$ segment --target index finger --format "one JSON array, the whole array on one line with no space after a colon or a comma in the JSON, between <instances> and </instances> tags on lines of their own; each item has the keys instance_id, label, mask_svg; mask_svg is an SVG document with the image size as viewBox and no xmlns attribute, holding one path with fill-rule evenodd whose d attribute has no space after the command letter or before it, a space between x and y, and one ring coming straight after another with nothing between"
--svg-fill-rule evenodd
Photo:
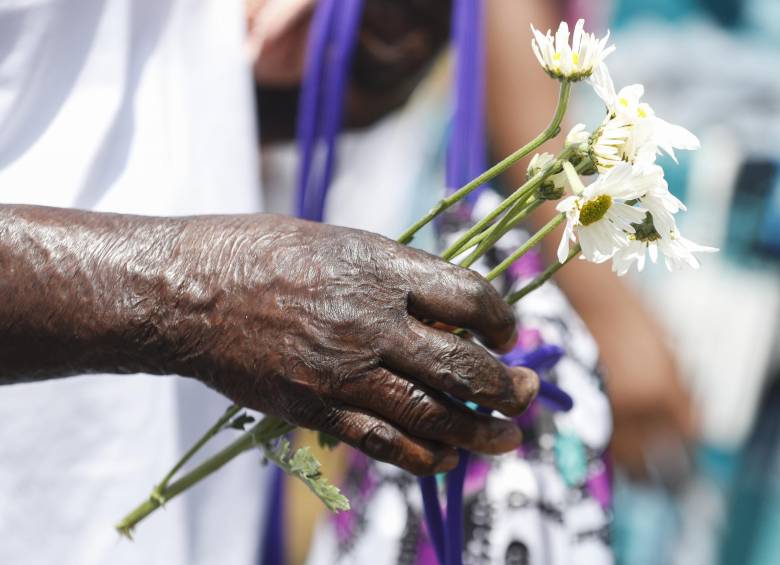
<instances>
[{"instance_id":1,"label":"index finger","mask_svg":"<svg viewBox=\"0 0 780 565\"><path fill-rule=\"evenodd\" d=\"M501 352L510 351L516 341L516 323L512 308L502 298L489 282L476 272L447 262L426 253L417 251L415 257L413 268L408 271L407 279L409 284L408 305L409 312L417 318L430 320L469 330L478 336L488 347Z\"/></svg>"}]
</instances>

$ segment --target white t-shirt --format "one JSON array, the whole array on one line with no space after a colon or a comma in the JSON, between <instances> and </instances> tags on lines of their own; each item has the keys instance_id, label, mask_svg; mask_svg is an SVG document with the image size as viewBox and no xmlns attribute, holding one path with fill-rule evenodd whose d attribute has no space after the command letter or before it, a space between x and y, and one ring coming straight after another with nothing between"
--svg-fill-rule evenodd
<instances>
[{"instance_id":1,"label":"white t-shirt","mask_svg":"<svg viewBox=\"0 0 780 565\"><path fill-rule=\"evenodd\" d=\"M250 73L243 51L244 25L241 0L1 0L0 5L0 202L41 204L108 211L166 215L259 211L261 205ZM265 477L254 454L244 454L221 472L141 523L133 543L119 538L112 526L145 496L187 446L206 429L229 403L196 382L176 378L139 376L94 376L0 387L0 563L11 565L143 565L251 564L256 559Z\"/></svg>"}]
</instances>

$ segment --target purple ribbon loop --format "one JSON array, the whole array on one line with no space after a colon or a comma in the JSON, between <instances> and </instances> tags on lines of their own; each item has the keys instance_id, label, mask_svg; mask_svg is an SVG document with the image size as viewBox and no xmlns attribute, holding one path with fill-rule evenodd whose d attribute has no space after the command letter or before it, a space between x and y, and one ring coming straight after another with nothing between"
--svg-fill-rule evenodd
<instances>
[{"instance_id":1,"label":"purple ribbon loop","mask_svg":"<svg viewBox=\"0 0 780 565\"><path fill-rule=\"evenodd\" d=\"M363 0L320 0L317 5L310 33L298 115L298 142L301 159L297 189L297 212L299 217L315 221L323 221L326 199L334 175L337 137L342 127L345 93L352 57L357 39L357 30L362 13Z\"/></svg>"}]
</instances>

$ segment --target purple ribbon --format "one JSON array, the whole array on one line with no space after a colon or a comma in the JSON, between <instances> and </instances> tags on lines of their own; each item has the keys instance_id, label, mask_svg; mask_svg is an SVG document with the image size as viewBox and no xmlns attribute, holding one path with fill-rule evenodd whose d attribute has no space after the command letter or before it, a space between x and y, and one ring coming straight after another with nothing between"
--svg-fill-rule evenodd
<instances>
[{"instance_id":1,"label":"purple ribbon","mask_svg":"<svg viewBox=\"0 0 780 565\"><path fill-rule=\"evenodd\" d=\"M445 564L445 533L444 522L438 494L438 488L436 476L432 476L420 477L418 481L422 496L426 524L430 540L437 558L438 563Z\"/></svg>"},{"instance_id":2,"label":"purple ribbon","mask_svg":"<svg viewBox=\"0 0 780 565\"><path fill-rule=\"evenodd\" d=\"M507 366L523 366L532 368L541 375L548 371L564 356L565 352L560 346L549 344L544 344L528 352L518 348L500 358ZM573 399L565 392L554 384L540 376L540 388L538 397L548 408L558 411L569 411L573 406Z\"/></svg>"},{"instance_id":3,"label":"purple ribbon","mask_svg":"<svg viewBox=\"0 0 780 565\"><path fill-rule=\"evenodd\" d=\"M342 125L344 105L344 97L351 61L357 39L357 30L362 13L363 0L320 0L315 12L310 33L298 117L298 142L301 159L298 182L297 212L299 217L322 222L327 194L332 180L335 164L336 140Z\"/></svg>"},{"instance_id":4,"label":"purple ribbon","mask_svg":"<svg viewBox=\"0 0 780 565\"><path fill-rule=\"evenodd\" d=\"M446 565L458 565L462 564L463 540L463 491L470 455L469 450L459 449L460 458L457 467L447 475L447 510L444 539L437 539L432 533L431 538L440 562ZM501 358L505 363L511 366L522 365L542 374L550 370L564 355L564 349L555 345L542 345L528 352L518 348ZM571 397L555 385L540 377L540 385L539 398L553 410L568 411L574 405ZM429 515L441 521L441 509L439 505L435 481L426 480L425 484L421 481L426 518L431 529ZM491 411L480 407L478 411L484 413ZM443 561L440 552L445 556Z\"/></svg>"},{"instance_id":5,"label":"purple ribbon","mask_svg":"<svg viewBox=\"0 0 780 565\"><path fill-rule=\"evenodd\" d=\"M456 0L452 15L452 26L454 41L456 47L454 111L447 153L446 182L449 190L455 190L486 170L487 160L484 111L484 14L481 0ZM474 191L469 196L470 201L476 198L479 191Z\"/></svg>"},{"instance_id":6,"label":"purple ribbon","mask_svg":"<svg viewBox=\"0 0 780 565\"><path fill-rule=\"evenodd\" d=\"M266 512L266 522L261 543L260 560L258 565L283 565L285 560L283 526L284 522L284 507L283 503L284 493L284 471L279 467L273 466L268 488L271 494Z\"/></svg>"},{"instance_id":7,"label":"purple ribbon","mask_svg":"<svg viewBox=\"0 0 780 565\"><path fill-rule=\"evenodd\" d=\"M320 124L320 116L319 109L322 103L321 84L325 68L325 58L331 34L331 24L336 6L335 1L325 0L318 3L311 23L311 27L308 37L307 51L298 109L297 134L300 157L300 165L298 181L297 210L298 217L305 217L306 211L307 190L312 172L312 162L314 158Z\"/></svg>"}]
</instances>

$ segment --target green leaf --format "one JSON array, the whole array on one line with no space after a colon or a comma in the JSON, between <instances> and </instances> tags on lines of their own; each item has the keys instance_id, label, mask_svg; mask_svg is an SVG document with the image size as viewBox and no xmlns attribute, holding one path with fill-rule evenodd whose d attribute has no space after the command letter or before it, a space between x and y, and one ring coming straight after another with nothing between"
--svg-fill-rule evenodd
<instances>
[{"instance_id":1,"label":"green leaf","mask_svg":"<svg viewBox=\"0 0 780 565\"><path fill-rule=\"evenodd\" d=\"M299 448L290 457L290 442L286 439L281 439L274 446L264 443L263 448L266 458L273 462L281 468L289 475L302 481L325 505L328 509L334 512L349 510L350 506L348 499L344 496L336 486L331 484L321 473L321 464L311 453L308 447Z\"/></svg>"}]
</instances>

